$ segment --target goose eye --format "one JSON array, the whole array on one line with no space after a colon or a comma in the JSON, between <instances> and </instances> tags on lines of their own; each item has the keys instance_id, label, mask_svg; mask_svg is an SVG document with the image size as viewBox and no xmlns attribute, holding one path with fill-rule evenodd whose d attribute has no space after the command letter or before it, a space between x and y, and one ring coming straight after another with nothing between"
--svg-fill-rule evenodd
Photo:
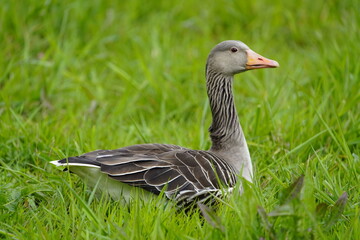
<instances>
[{"instance_id":1,"label":"goose eye","mask_svg":"<svg viewBox=\"0 0 360 240\"><path fill-rule=\"evenodd\" d=\"M233 46L230 50L232 51L230 52L234 52L233 53L238 51L238 49L234 47Z\"/></svg>"}]
</instances>

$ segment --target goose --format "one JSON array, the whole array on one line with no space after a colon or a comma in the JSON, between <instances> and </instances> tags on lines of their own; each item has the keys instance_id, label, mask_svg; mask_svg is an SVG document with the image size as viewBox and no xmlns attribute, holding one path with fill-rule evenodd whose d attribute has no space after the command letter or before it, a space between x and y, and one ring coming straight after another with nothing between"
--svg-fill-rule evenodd
<instances>
[{"instance_id":1,"label":"goose","mask_svg":"<svg viewBox=\"0 0 360 240\"><path fill-rule=\"evenodd\" d=\"M212 121L209 131L212 144L210 150L194 150L170 144L143 144L128 146L113 150L97 150L78 156L66 158L50 162L55 165L76 174L86 182L88 186L107 193L115 200L123 200L127 202L135 196L140 196L146 198L150 195L163 193L168 200L173 200L181 207L195 202L200 203L221 195L225 192L231 192L241 177L252 183L253 175L253 168L247 143L242 129L240 125L234 101L232 90L234 75L253 69L270 68L280 67L278 62L264 57L253 51L241 41L227 40L218 44L213 48L208 56L206 64L206 85L212 116Z\"/></svg>"}]
</instances>

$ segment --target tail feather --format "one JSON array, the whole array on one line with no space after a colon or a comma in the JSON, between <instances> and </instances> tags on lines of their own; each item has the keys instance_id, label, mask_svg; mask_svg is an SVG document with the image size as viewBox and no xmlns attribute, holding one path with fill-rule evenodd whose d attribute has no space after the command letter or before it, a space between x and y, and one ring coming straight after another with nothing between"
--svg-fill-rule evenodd
<instances>
[{"instance_id":1,"label":"tail feather","mask_svg":"<svg viewBox=\"0 0 360 240\"><path fill-rule=\"evenodd\" d=\"M91 167L100 168L101 166L101 164L99 162L86 158L79 156L81 157L72 157L66 158L59 160L51 161L50 163L54 164L56 166L78 166Z\"/></svg>"}]
</instances>

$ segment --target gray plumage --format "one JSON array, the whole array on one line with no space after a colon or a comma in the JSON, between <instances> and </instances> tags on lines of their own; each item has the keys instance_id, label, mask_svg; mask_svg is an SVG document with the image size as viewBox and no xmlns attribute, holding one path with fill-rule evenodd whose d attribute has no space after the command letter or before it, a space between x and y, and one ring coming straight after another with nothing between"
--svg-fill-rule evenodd
<instances>
[{"instance_id":1,"label":"gray plumage","mask_svg":"<svg viewBox=\"0 0 360 240\"><path fill-rule=\"evenodd\" d=\"M102 190L108 191L112 197L118 199L122 197L131 198L130 187L137 187L158 195L163 190L167 198L175 200L178 204L183 205L193 202L205 201L213 196L220 196L224 192L231 192L237 181L239 174L251 183L253 174L251 159L243 132L239 123L238 117L234 102L232 91L233 75L251 69L278 66L277 62L262 57L253 52L242 42L230 40L219 44L210 52L206 66L207 91L213 120L209 130L212 143L211 149L207 151L186 149L175 145L161 144L145 144L129 146L114 150L98 150L75 157L71 157L51 162L58 166L63 166L82 177L91 185L96 185L100 180L106 183L101 186ZM271 62L260 62L264 59Z\"/></svg>"}]
</instances>

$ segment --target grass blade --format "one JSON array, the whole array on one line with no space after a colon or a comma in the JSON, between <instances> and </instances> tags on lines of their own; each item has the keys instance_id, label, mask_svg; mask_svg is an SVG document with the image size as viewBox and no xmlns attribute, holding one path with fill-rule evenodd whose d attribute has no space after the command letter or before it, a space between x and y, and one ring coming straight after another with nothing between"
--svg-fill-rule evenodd
<instances>
[{"instance_id":1,"label":"grass blade","mask_svg":"<svg viewBox=\"0 0 360 240\"><path fill-rule=\"evenodd\" d=\"M325 224L326 228L328 229L335 225L341 217L342 213L343 213L348 199L348 195L347 192L344 192L338 199L333 207L329 209L330 213L329 217Z\"/></svg>"}]
</instances>

